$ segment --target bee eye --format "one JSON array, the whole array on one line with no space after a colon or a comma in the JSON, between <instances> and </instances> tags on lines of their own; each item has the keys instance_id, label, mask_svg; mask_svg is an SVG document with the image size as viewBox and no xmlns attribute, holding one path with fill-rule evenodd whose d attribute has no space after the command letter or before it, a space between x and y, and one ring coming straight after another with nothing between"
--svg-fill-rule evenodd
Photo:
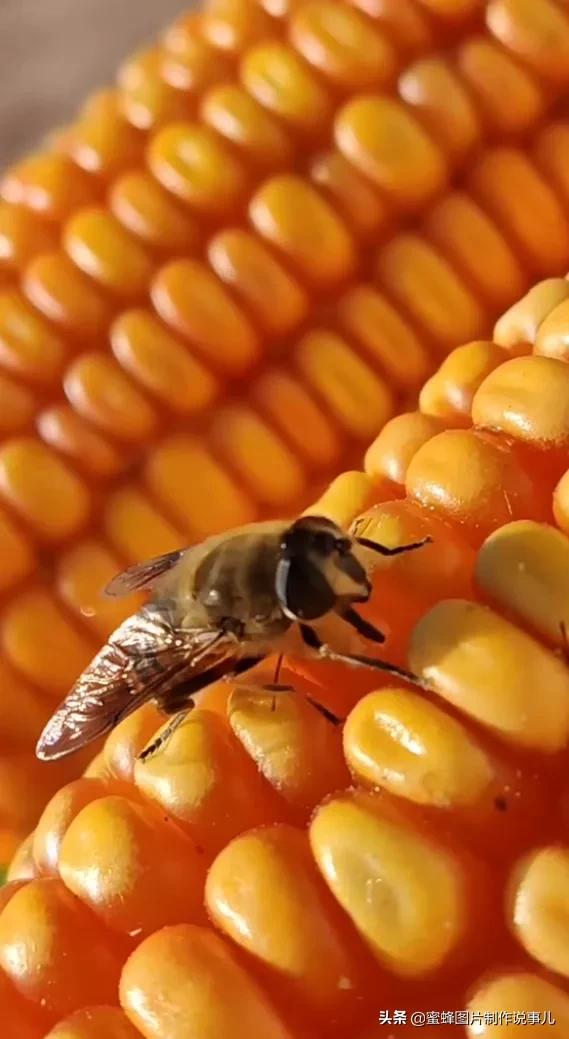
<instances>
[{"instance_id":1,"label":"bee eye","mask_svg":"<svg viewBox=\"0 0 569 1039\"><path fill-rule=\"evenodd\" d=\"M352 545L350 539L346 538L337 538L335 544L336 551L337 551L341 554L346 554L351 551Z\"/></svg>"},{"instance_id":2,"label":"bee eye","mask_svg":"<svg viewBox=\"0 0 569 1039\"><path fill-rule=\"evenodd\" d=\"M299 620L314 620L322 616L334 607L336 599L334 591L318 568L302 556L291 559L282 559L277 567L275 587L278 600L284 612L288 617Z\"/></svg>"}]
</instances>

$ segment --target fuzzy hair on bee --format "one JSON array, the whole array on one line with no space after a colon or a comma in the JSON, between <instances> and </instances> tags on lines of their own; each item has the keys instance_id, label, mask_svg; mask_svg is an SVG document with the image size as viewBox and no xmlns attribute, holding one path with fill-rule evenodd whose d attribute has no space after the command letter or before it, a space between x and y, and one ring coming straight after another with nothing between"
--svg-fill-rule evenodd
<instances>
[{"instance_id":1,"label":"fuzzy hair on bee","mask_svg":"<svg viewBox=\"0 0 569 1039\"><path fill-rule=\"evenodd\" d=\"M41 760L54 760L72 753L113 729L118 723L146 702L153 701L172 721L142 752L141 759L156 753L193 707L195 694L217 680L242 675L269 655L314 657L380 670L422 686L420 678L386 661L357 652L367 642L382 644L385 636L354 609L355 604L367 602L372 591L367 562L371 552L390 557L421 548L429 539L391 548L347 533L326 517L306 515L292 522L272 521L246 526L128 568L111 581L104 593L119 597L142 589L150 592L148 602L119 626L80 677L47 724L37 743L36 754Z\"/></svg>"}]
</instances>

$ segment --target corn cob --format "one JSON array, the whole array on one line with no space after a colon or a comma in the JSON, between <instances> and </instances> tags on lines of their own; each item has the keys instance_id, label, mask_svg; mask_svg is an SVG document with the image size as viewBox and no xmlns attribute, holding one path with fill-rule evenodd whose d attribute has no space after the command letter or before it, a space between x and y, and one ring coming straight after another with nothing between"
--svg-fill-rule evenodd
<instances>
[{"instance_id":1,"label":"corn cob","mask_svg":"<svg viewBox=\"0 0 569 1039\"><path fill-rule=\"evenodd\" d=\"M211 0L198 12L183 16L159 41L124 64L115 86L91 98L73 124L55 133L45 148L5 173L0 206L0 677L4 692L0 725L0 827L17 833L31 826L45 796L70 775L68 766L36 767L32 745L47 715L122 615L121 606L100 603L99 589L120 566L249 519L298 512L339 469L358 464L361 449L392 415L413 403L421 383L452 346L488 333L497 314L522 293L534 277L560 273L569 265L568 178L569 129L560 106L569 77L569 13L556 0L326 0L289 4L284 0Z\"/></svg>"},{"instance_id":2,"label":"corn cob","mask_svg":"<svg viewBox=\"0 0 569 1039\"><path fill-rule=\"evenodd\" d=\"M413 1012L442 1037L453 1014L455 1035L521 1036L533 1022L536 1035L566 1037L569 1031L569 851L566 840L569 683L564 626L569 618L569 365L569 281L551 278L537 285L497 322L493 340L471 342L451 352L420 393L420 409L392 419L367 451L365 472L345 472L312 507L388 545L430 535L434 542L419 553L391 560L376 571L369 616L388 634L385 654L428 678L434 692L425 695L330 664L304 665L291 673L299 692L276 699L246 686L215 685L159 756L142 763L135 757L161 721L151 706L126 719L110 736L83 776L57 792L15 859L0 898L0 982L5 988L6 1038L48 1039L239 1039L259 1034L270 1039L379 1039L388 1033L380 1012L406 1011L395 1035L414 1035ZM342 732L331 726L301 695L306 690L347 720Z\"/></svg>"}]
</instances>

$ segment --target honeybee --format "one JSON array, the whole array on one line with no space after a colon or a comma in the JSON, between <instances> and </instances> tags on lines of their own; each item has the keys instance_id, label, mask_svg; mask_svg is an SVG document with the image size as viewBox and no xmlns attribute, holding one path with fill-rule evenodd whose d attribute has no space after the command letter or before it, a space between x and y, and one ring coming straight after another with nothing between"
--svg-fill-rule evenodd
<instances>
[{"instance_id":1,"label":"honeybee","mask_svg":"<svg viewBox=\"0 0 569 1039\"><path fill-rule=\"evenodd\" d=\"M35 751L39 759L52 760L68 755L113 729L123 718L151 700L172 720L139 756L144 760L157 752L194 706L193 695L214 681L241 675L271 654L308 656L381 670L422 686L418 677L390 663L352 651L367 641L382 644L385 635L354 609L354 604L368 602L372 584L364 561L367 552L393 556L422 547L429 539L389 548L362 537L351 536L325 517L304 516L291 523L277 521L256 523L132 566L114 578L104 591L109 596L122 596L144 588L152 591L148 602L120 625L81 676L42 732Z\"/></svg>"}]
</instances>

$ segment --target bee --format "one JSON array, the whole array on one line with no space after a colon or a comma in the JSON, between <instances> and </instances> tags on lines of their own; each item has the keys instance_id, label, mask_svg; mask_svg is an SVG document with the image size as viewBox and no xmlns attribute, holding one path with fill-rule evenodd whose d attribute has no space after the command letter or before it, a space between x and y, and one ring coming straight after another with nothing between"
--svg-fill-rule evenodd
<instances>
[{"instance_id":1,"label":"bee","mask_svg":"<svg viewBox=\"0 0 569 1039\"><path fill-rule=\"evenodd\" d=\"M364 557L371 552L390 557L422 547L429 539L390 548L361 537L350 536L328 518L306 515L291 523L275 521L253 524L135 565L116 576L104 591L109 596L122 596L144 589L152 592L147 602L115 630L45 727L36 747L37 757L45 761L64 757L113 729L123 719L146 702L153 701L171 721L140 755L145 760L162 747L193 707L195 694L220 678L236 678L270 655L301 655L381 670L422 686L418 677L388 662L353 651L368 642L379 644L385 641L383 633L358 613L353 604L368 602L372 587Z\"/></svg>"}]
</instances>

